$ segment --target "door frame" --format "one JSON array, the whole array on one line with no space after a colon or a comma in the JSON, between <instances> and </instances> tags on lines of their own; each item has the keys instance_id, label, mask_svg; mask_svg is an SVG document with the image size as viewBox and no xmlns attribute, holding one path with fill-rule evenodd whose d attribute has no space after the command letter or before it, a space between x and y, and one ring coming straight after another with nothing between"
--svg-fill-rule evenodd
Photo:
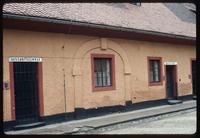
<instances>
[{"instance_id":1,"label":"door frame","mask_svg":"<svg viewBox=\"0 0 200 138\"><path fill-rule=\"evenodd\" d=\"M38 92L39 108L39 115L40 117L44 116L44 108L43 93L43 78L41 77L43 77L42 73L43 75L42 68L42 62L37 62L38 64ZM14 81L14 72L13 63L15 62L9 62L10 79L10 91L11 107L11 118L12 120L16 120L15 107L15 96Z\"/></svg>"},{"instance_id":2,"label":"door frame","mask_svg":"<svg viewBox=\"0 0 200 138\"><path fill-rule=\"evenodd\" d=\"M190 61L190 65L191 63L190 68L190 73L191 73L189 77L191 79L192 87L192 95L194 95L193 92L193 77L192 73L193 75L192 70L192 62L195 61L196 63L196 58L191 58ZM197 70L196 69L196 71L197 71Z\"/></svg>"},{"instance_id":3,"label":"door frame","mask_svg":"<svg viewBox=\"0 0 200 138\"><path fill-rule=\"evenodd\" d=\"M174 98L178 97L178 80L177 82L178 78L177 75L178 77L177 72L178 66L176 65L164 65L165 71L165 84L166 98L170 98L168 97L167 84L167 76L166 67L169 66L174 66L173 69L173 75L172 73L173 79L173 91L174 89L173 93L173 97L174 95L173 99Z\"/></svg>"}]
</instances>

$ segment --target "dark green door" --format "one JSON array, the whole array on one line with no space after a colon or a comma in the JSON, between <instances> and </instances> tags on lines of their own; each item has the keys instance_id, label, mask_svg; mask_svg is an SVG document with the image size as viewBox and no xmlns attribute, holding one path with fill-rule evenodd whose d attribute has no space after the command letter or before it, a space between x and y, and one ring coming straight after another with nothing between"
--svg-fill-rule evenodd
<instances>
[{"instance_id":1,"label":"dark green door","mask_svg":"<svg viewBox=\"0 0 200 138\"><path fill-rule=\"evenodd\" d=\"M196 95L196 62L194 59L192 62L192 85L193 91L193 95Z\"/></svg>"},{"instance_id":2,"label":"dark green door","mask_svg":"<svg viewBox=\"0 0 200 138\"><path fill-rule=\"evenodd\" d=\"M17 123L21 124L28 123L37 122L39 118L38 90L38 79L37 74L38 76L38 69L37 71L38 64L35 62L29 62L31 63L25 62L18 62L14 63L14 72L15 100L15 107L16 119Z\"/></svg>"},{"instance_id":3,"label":"dark green door","mask_svg":"<svg viewBox=\"0 0 200 138\"><path fill-rule=\"evenodd\" d=\"M167 87L166 85L167 93L167 98L173 98L173 90L174 92L173 87L173 73L172 66L166 66L166 79L167 85L166 83Z\"/></svg>"}]
</instances>

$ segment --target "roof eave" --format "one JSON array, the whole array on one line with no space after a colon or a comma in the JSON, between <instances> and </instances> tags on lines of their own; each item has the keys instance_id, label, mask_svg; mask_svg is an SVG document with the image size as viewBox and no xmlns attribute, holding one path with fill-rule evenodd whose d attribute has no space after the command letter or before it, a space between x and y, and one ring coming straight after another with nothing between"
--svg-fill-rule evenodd
<instances>
[{"instance_id":1,"label":"roof eave","mask_svg":"<svg viewBox=\"0 0 200 138\"><path fill-rule=\"evenodd\" d=\"M32 23L34 22L41 23L45 23L57 25L65 26L66 30L65 31L67 32L61 32L64 33L71 33L73 34L72 28L77 31L74 31L76 35L79 32L74 28L78 27L82 27L82 29L87 28L93 29L104 30L103 32L107 30L108 31L112 31L116 33L125 33L130 35L133 34L135 39L136 38L143 37L144 38L155 37L153 40L157 41L156 40L155 38L159 38L163 40L163 42L167 40L168 43L173 42L168 40L173 40L174 43L175 41L179 43L181 42L181 40L187 41L189 43L185 43L183 44L195 45L196 39L196 37L185 36L172 34L165 33L152 31L142 30L131 28L126 28L122 27L105 25L101 24L97 24L85 22L76 21L70 20L66 20L51 18L38 17L34 16L30 16L18 15L10 13L3 13L3 18L4 28L10 28L17 29L16 27L14 24L14 22L12 22L12 25L7 22L8 20L19 21L27 21ZM23 29L19 27L21 26L17 26L20 28L18 29ZM51 32L53 30L47 30ZM104 35L102 34L102 32L100 36ZM95 30L94 31L92 34L94 34ZM68 29L67 31L67 27L68 25ZM87 36L87 32L85 32L86 34ZM95 35L98 35L98 33L96 32L97 34ZM105 36L106 38L106 34L107 34L106 32ZM27 30L26 26L24 29L26 28ZM81 35L83 33L82 31ZM15 27L11 27L14 26L15 26ZM113 35L116 36L118 35Z\"/></svg>"}]
</instances>

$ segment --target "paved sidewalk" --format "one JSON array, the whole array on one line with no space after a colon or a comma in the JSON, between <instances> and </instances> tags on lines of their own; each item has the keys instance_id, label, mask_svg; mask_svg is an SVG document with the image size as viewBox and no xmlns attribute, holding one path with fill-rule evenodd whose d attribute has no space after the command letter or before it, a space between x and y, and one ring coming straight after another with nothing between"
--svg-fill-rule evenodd
<instances>
[{"instance_id":1,"label":"paved sidewalk","mask_svg":"<svg viewBox=\"0 0 200 138\"><path fill-rule=\"evenodd\" d=\"M157 116L165 114L184 110L189 109L196 108L196 103L195 99L190 101L186 101L180 104L170 105L166 105L155 107L144 109L132 111L121 113L115 113L98 117L94 117L86 119L69 121L69 122L60 123L49 125L43 126L41 127L24 130L12 131L4 132L7 134L15 135L16 134L70 134L81 131L86 131L103 127L120 123L125 122L141 119L150 117Z\"/></svg>"}]
</instances>

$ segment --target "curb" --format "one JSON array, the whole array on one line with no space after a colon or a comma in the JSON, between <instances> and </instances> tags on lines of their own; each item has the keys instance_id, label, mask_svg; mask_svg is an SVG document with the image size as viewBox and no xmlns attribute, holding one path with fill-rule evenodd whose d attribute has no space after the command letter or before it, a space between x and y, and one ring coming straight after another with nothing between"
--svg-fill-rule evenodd
<instances>
[{"instance_id":1,"label":"curb","mask_svg":"<svg viewBox=\"0 0 200 138\"><path fill-rule=\"evenodd\" d=\"M179 112L187 110L194 109L197 107L195 106L192 107L181 109L176 110L168 112L161 113L148 116L142 117L140 117L124 121L120 121L115 123L111 123L109 124L103 125L96 127L91 128L90 126L85 126L85 128L89 127L91 129L86 130L88 129L84 130L84 126L82 130L81 129L74 131L65 133L65 132L61 134L67 135L71 135L76 134L82 133L80 132L86 133L90 131L94 131L105 127L108 127L123 123L125 123L133 121L141 120L151 118L160 116L168 114L173 114L171 113Z\"/></svg>"}]
</instances>

